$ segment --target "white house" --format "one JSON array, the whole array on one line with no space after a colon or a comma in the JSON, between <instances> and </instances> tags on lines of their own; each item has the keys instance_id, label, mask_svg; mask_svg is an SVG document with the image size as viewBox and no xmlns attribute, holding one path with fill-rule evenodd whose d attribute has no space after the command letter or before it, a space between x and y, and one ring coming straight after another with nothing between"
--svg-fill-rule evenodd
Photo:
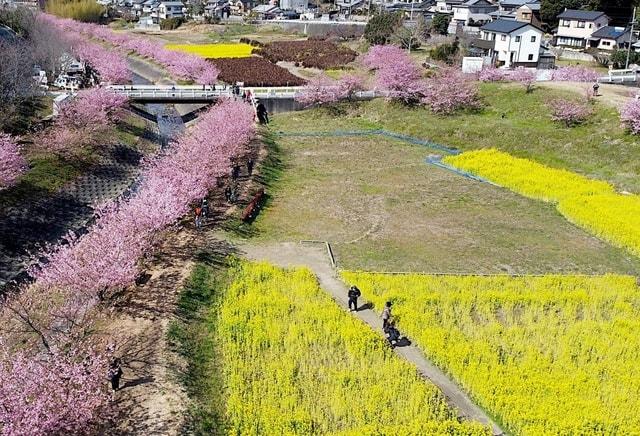
<instances>
[{"instance_id":1,"label":"white house","mask_svg":"<svg viewBox=\"0 0 640 436\"><path fill-rule=\"evenodd\" d=\"M452 14L455 6L461 5L465 1L461 0L437 0L435 8L435 12L443 14Z\"/></svg>"},{"instance_id":2,"label":"white house","mask_svg":"<svg viewBox=\"0 0 640 436\"><path fill-rule=\"evenodd\" d=\"M515 13L520 7L526 4L539 4L539 0L500 0L499 2L500 10L506 12L511 12Z\"/></svg>"},{"instance_id":3,"label":"white house","mask_svg":"<svg viewBox=\"0 0 640 436\"><path fill-rule=\"evenodd\" d=\"M181 18L185 16L183 11L184 5L181 1L163 1L159 3L157 11L159 21L160 20L175 18Z\"/></svg>"},{"instance_id":4,"label":"white house","mask_svg":"<svg viewBox=\"0 0 640 436\"><path fill-rule=\"evenodd\" d=\"M628 27L603 26L592 34L590 40L590 46L603 50L609 50L620 49L628 47L629 42L634 43L638 39L634 36L631 36L631 29Z\"/></svg>"},{"instance_id":5,"label":"white house","mask_svg":"<svg viewBox=\"0 0 640 436\"><path fill-rule=\"evenodd\" d=\"M484 50L487 55L491 57L494 62L509 67L525 66L528 67L535 67L538 63L543 32L541 29L529 23L509 20L503 20L499 19L486 24L481 27L480 39L475 41L477 47Z\"/></svg>"},{"instance_id":6,"label":"white house","mask_svg":"<svg viewBox=\"0 0 640 436\"><path fill-rule=\"evenodd\" d=\"M555 45L581 49L587 47L592 34L601 28L608 25L609 19L605 13L597 11L572 10L568 9L558 15L559 22L555 38Z\"/></svg>"},{"instance_id":7,"label":"white house","mask_svg":"<svg viewBox=\"0 0 640 436\"><path fill-rule=\"evenodd\" d=\"M452 6L453 12L453 21L465 26L482 24L491 21L490 13L498 10L498 6L495 5L486 0L469 0L464 3Z\"/></svg>"}]
</instances>

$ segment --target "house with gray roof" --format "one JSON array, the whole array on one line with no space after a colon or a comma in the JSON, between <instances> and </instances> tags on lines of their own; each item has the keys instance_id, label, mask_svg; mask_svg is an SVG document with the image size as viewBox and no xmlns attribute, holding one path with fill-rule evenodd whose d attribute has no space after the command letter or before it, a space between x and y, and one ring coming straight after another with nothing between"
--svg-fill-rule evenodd
<instances>
[{"instance_id":1,"label":"house with gray roof","mask_svg":"<svg viewBox=\"0 0 640 436\"><path fill-rule=\"evenodd\" d=\"M576 49L583 49L590 46L590 39L593 33L609 24L609 18L604 12L596 11L573 10L567 9L558 16L559 22L557 30L554 37L556 45Z\"/></svg>"},{"instance_id":2,"label":"house with gray roof","mask_svg":"<svg viewBox=\"0 0 640 436\"><path fill-rule=\"evenodd\" d=\"M453 20L456 24L460 24L464 26L479 26L492 20L491 19L490 13L498 10L498 6L486 0L469 0L461 4L453 6Z\"/></svg>"},{"instance_id":3,"label":"house with gray roof","mask_svg":"<svg viewBox=\"0 0 640 436\"><path fill-rule=\"evenodd\" d=\"M606 50L623 49L628 47L629 43L634 44L637 40L634 34L632 37L630 27L603 26L592 34L589 42L591 47L594 47L601 50Z\"/></svg>"},{"instance_id":4,"label":"house with gray roof","mask_svg":"<svg viewBox=\"0 0 640 436\"><path fill-rule=\"evenodd\" d=\"M471 45L476 53L480 53L491 58L492 63L499 66L514 67L522 66L527 67L536 67L539 60L543 31L538 27L526 22L498 19L480 27L480 37L472 41Z\"/></svg>"}]
</instances>

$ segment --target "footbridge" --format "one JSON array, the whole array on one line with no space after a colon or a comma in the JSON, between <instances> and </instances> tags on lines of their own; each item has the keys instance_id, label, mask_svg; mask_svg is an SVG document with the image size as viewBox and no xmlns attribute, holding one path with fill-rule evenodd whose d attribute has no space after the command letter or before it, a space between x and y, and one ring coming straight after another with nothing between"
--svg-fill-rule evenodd
<instances>
[{"instance_id":1,"label":"footbridge","mask_svg":"<svg viewBox=\"0 0 640 436\"><path fill-rule=\"evenodd\" d=\"M239 87L239 95L234 93L231 87L224 85L214 85L208 86L196 85L112 85L107 88L117 93L128 97L131 101L141 103L199 103L206 104L221 98L237 98L244 93L251 93L252 98L264 100L293 100L305 87ZM375 93L371 91L356 92L354 96L357 99L369 99L375 97Z\"/></svg>"}]
</instances>

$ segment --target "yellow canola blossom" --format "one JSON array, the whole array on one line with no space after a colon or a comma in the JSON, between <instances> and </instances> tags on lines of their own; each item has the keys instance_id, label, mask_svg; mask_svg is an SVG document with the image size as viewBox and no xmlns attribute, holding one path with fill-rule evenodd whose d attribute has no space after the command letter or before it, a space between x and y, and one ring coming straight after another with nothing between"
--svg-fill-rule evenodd
<instances>
[{"instance_id":1,"label":"yellow canola blossom","mask_svg":"<svg viewBox=\"0 0 640 436\"><path fill-rule=\"evenodd\" d=\"M634 277L609 275L596 277L576 276L516 277L433 276L415 274L397 275L351 272L342 272L344 282L356 284L362 291L364 297L380 310L386 301L393 301L392 313L402 333L407 335L439 366L451 375L473 398L511 433L518 435L640 435L640 429L640 335L640 291Z\"/></svg>"},{"instance_id":2,"label":"yellow canola blossom","mask_svg":"<svg viewBox=\"0 0 640 436\"><path fill-rule=\"evenodd\" d=\"M166 49L194 54L204 58L214 59L219 58L239 58L252 56L251 55L253 48L251 45L242 43L220 43L216 44L169 44L165 46Z\"/></svg>"},{"instance_id":3,"label":"yellow canola blossom","mask_svg":"<svg viewBox=\"0 0 640 436\"><path fill-rule=\"evenodd\" d=\"M559 211L571 222L618 246L628 249L636 255L640 256L640 195L619 195L609 183L590 179L566 170L554 169L526 159L518 158L494 149L483 149L445 158L445 162L456 167L487 179L530 198L556 203Z\"/></svg>"},{"instance_id":4,"label":"yellow canola blossom","mask_svg":"<svg viewBox=\"0 0 640 436\"><path fill-rule=\"evenodd\" d=\"M477 424L459 423L436 388L419 377L415 368L393 354L380 336L336 305L332 299L319 288L316 278L306 269L285 270L263 263L238 262L231 269L229 276L232 281L217 307L216 340L221 352L220 364L225 387L220 397L226 399L225 427L228 435L322 435L327 434L356 435L490 435L490 430Z\"/></svg>"}]
</instances>

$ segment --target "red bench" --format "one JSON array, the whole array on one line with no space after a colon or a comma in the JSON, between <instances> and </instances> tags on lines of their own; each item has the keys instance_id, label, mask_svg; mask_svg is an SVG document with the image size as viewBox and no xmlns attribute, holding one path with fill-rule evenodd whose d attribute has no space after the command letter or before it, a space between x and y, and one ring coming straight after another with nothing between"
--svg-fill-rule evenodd
<instances>
[{"instance_id":1,"label":"red bench","mask_svg":"<svg viewBox=\"0 0 640 436\"><path fill-rule=\"evenodd\" d=\"M262 205L262 201L263 201L265 197L265 193L264 188L260 188L260 190L254 195L252 199L249 203L245 208L242 214L242 220L246 222L252 221L257 215Z\"/></svg>"}]
</instances>

